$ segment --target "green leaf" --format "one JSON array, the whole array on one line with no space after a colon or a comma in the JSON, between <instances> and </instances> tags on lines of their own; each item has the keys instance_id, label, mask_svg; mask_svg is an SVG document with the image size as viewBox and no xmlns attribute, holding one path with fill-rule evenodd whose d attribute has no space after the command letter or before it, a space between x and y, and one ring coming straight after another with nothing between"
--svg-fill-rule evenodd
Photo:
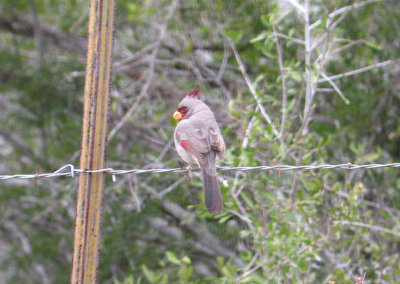
<instances>
[{"instance_id":1,"label":"green leaf","mask_svg":"<svg viewBox=\"0 0 400 284\"><path fill-rule=\"evenodd\" d=\"M148 281L152 283L156 283L159 282L160 277L159 277L144 264L141 267L142 270L144 274Z\"/></svg>"},{"instance_id":2,"label":"green leaf","mask_svg":"<svg viewBox=\"0 0 400 284\"><path fill-rule=\"evenodd\" d=\"M177 265L181 265L181 262L173 252L169 251L167 251L166 254L167 257L170 262Z\"/></svg>"},{"instance_id":3,"label":"green leaf","mask_svg":"<svg viewBox=\"0 0 400 284\"><path fill-rule=\"evenodd\" d=\"M241 230L239 234L240 236L240 238L246 238L252 234L252 231L248 230Z\"/></svg>"},{"instance_id":4,"label":"green leaf","mask_svg":"<svg viewBox=\"0 0 400 284\"><path fill-rule=\"evenodd\" d=\"M380 158L381 157L381 153L377 152L373 152L362 156L361 162L365 163L369 163L374 162Z\"/></svg>"},{"instance_id":5,"label":"green leaf","mask_svg":"<svg viewBox=\"0 0 400 284\"><path fill-rule=\"evenodd\" d=\"M303 200L304 199L304 195L302 190L300 188L299 190L298 188L297 193L299 200Z\"/></svg>"},{"instance_id":6,"label":"green leaf","mask_svg":"<svg viewBox=\"0 0 400 284\"><path fill-rule=\"evenodd\" d=\"M231 114L236 118L238 118L242 117L242 113L239 111L235 109L235 104L236 106L237 102L236 100L230 100L228 104L228 109Z\"/></svg>"},{"instance_id":7,"label":"green leaf","mask_svg":"<svg viewBox=\"0 0 400 284\"><path fill-rule=\"evenodd\" d=\"M391 216L387 211L383 210L379 210L379 213L385 218L386 218L390 219L391 217Z\"/></svg>"},{"instance_id":8,"label":"green leaf","mask_svg":"<svg viewBox=\"0 0 400 284\"><path fill-rule=\"evenodd\" d=\"M257 42L263 40L267 37L268 33L266 32L264 32L260 34L256 37L250 40L250 44L251 43Z\"/></svg>"},{"instance_id":9,"label":"green leaf","mask_svg":"<svg viewBox=\"0 0 400 284\"><path fill-rule=\"evenodd\" d=\"M285 216L284 217L282 220L284 223L294 220L296 216L296 214L292 213L293 214L289 214Z\"/></svg>"},{"instance_id":10,"label":"green leaf","mask_svg":"<svg viewBox=\"0 0 400 284\"><path fill-rule=\"evenodd\" d=\"M299 260L298 265L301 270L306 271L308 270L308 260L307 262L306 258L302 257Z\"/></svg>"},{"instance_id":11,"label":"green leaf","mask_svg":"<svg viewBox=\"0 0 400 284\"><path fill-rule=\"evenodd\" d=\"M307 178L301 177L300 178L300 179L302 182L305 188L310 189L314 189L315 186L313 182L306 179Z\"/></svg>"},{"instance_id":12,"label":"green leaf","mask_svg":"<svg viewBox=\"0 0 400 284\"><path fill-rule=\"evenodd\" d=\"M182 259L182 261L186 264L191 264L191 261L189 257L188 256L184 256Z\"/></svg>"},{"instance_id":13,"label":"green leaf","mask_svg":"<svg viewBox=\"0 0 400 284\"><path fill-rule=\"evenodd\" d=\"M180 273L181 281L183 281L183 283L188 283L191 277L193 270L193 268L191 267L185 267L181 269Z\"/></svg>"},{"instance_id":14,"label":"green leaf","mask_svg":"<svg viewBox=\"0 0 400 284\"><path fill-rule=\"evenodd\" d=\"M228 214L219 218L218 223L223 224L221 223L225 223L227 221L232 218L232 216Z\"/></svg>"},{"instance_id":15,"label":"green leaf","mask_svg":"<svg viewBox=\"0 0 400 284\"><path fill-rule=\"evenodd\" d=\"M263 24L263 25L267 26L271 23L270 22L271 15L269 14L265 15L262 15L261 14L260 19Z\"/></svg>"},{"instance_id":16,"label":"green leaf","mask_svg":"<svg viewBox=\"0 0 400 284\"><path fill-rule=\"evenodd\" d=\"M369 47L375 50L380 51L382 49L380 45L378 43L369 41L365 41L364 43Z\"/></svg>"},{"instance_id":17,"label":"green leaf","mask_svg":"<svg viewBox=\"0 0 400 284\"><path fill-rule=\"evenodd\" d=\"M242 31L234 30L230 30L228 28L224 29L224 31L225 35L229 38L232 38L234 42L235 42L239 41L242 36Z\"/></svg>"}]
</instances>

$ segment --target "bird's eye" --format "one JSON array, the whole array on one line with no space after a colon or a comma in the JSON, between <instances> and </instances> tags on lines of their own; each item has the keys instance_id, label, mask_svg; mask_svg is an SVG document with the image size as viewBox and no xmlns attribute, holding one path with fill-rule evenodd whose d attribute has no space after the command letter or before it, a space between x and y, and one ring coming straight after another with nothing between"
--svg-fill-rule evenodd
<instances>
[{"instance_id":1,"label":"bird's eye","mask_svg":"<svg viewBox=\"0 0 400 284\"><path fill-rule=\"evenodd\" d=\"M182 113L186 113L188 110L188 108L186 107L181 107L180 112Z\"/></svg>"}]
</instances>

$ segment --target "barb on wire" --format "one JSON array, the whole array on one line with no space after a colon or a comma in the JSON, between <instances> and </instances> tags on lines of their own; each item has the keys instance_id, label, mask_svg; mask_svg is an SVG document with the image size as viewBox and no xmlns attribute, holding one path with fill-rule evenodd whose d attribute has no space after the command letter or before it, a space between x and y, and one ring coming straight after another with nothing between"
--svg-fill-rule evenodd
<instances>
[{"instance_id":1,"label":"barb on wire","mask_svg":"<svg viewBox=\"0 0 400 284\"><path fill-rule=\"evenodd\" d=\"M113 182L116 182L116 175L133 174L144 174L167 173L185 173L189 171L189 169L176 168L164 169L139 169L115 170L112 168L107 168L95 170L77 169L71 164L68 164L51 173L30 174L0 175L0 180L19 179L30 179L49 178L65 176L74 178L77 175L84 173L94 174L97 173L103 173L112 175ZM284 165L262 166L254 166L248 167L244 166L236 167L218 167L217 171L240 171L242 172L259 170L260 171L270 171L274 170L279 172L300 170L301 171L344 169L347 170L370 169L387 168L400 168L400 163L376 164L364 164L360 165L349 163L342 164L338 164L334 165L330 164L314 165L304 165L298 166ZM69 167L70 172L65 172L63 171ZM198 169L192 169L192 171L198 171Z\"/></svg>"}]
</instances>

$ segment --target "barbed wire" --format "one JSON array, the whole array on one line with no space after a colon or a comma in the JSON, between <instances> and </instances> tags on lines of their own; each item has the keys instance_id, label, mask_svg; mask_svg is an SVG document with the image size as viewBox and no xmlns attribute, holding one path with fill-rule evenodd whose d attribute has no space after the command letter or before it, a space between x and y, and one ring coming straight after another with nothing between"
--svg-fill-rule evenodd
<instances>
[{"instance_id":1,"label":"barbed wire","mask_svg":"<svg viewBox=\"0 0 400 284\"><path fill-rule=\"evenodd\" d=\"M97 173L105 173L111 175L114 182L116 181L116 175L133 174L144 174L167 173L184 173L190 171L198 171L198 169L172 168L168 169L140 169L116 170L112 168L107 168L95 170L76 169L73 164L68 164L51 173L22 174L6 175L0 175L0 180L19 179L29 179L50 178L68 176L73 178L78 175L84 173L94 174ZM303 165L297 166L285 165L263 166L252 166L248 167L244 166L238 167L218 167L217 171L242 171L242 172L259 170L268 171L274 170L279 172L301 170L299 171L316 170L324 170L341 169L350 170L367 169L390 168L400 168L400 163L378 164L364 164L360 165L349 163L342 164L338 164L334 165L330 164L314 165ZM69 171L65 170L69 169Z\"/></svg>"}]
</instances>

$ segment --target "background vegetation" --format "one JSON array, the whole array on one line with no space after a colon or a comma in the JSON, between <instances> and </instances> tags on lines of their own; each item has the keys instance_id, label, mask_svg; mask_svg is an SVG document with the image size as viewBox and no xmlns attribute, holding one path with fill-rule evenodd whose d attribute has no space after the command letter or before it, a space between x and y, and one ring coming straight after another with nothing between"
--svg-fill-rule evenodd
<instances>
[{"instance_id":1,"label":"background vegetation","mask_svg":"<svg viewBox=\"0 0 400 284\"><path fill-rule=\"evenodd\" d=\"M400 2L396 0L274 1L188 1L118 0L116 10L114 63L108 155L108 166L115 168L169 168L178 166L172 138L175 124L170 117L181 98L195 87L202 87L202 97L215 113L228 146L226 159L221 165L242 166L283 164L296 165L352 163L387 163L400 161L400 71L399 66ZM116 184L107 179L104 203L102 242L99 276L100 283L203 283L207 280L216 283L353 283L359 276L367 283L400 283L400 169L353 170L334 170L283 172L219 172L226 212L211 216L204 209L200 179L196 173L191 181L182 174L130 175L118 176ZM0 144L1 174L45 172L52 171L67 163L79 164L80 135L89 1L2 0L0 4ZM70 280L77 180L69 178L39 180L36 188L32 181L14 180L2 181L0 188L0 279L6 283L65 283ZM251 79L254 93L245 78Z\"/></svg>"}]
</instances>

